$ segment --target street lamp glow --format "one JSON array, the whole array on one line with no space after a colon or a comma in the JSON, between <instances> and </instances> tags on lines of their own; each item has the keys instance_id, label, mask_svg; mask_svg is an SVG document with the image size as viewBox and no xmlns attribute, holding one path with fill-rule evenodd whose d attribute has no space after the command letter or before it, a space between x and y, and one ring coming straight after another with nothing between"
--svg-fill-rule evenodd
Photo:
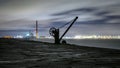
<instances>
[{"instance_id":1,"label":"street lamp glow","mask_svg":"<svg viewBox=\"0 0 120 68\"><path fill-rule=\"evenodd\" d=\"M30 36L29 32L27 35L26 33L26 36Z\"/></svg>"}]
</instances>

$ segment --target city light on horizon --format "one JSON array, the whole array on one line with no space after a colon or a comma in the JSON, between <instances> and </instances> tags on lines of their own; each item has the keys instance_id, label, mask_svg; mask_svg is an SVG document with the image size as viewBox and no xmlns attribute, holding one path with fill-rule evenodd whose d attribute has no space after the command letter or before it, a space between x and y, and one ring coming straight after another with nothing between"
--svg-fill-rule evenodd
<instances>
[{"instance_id":1,"label":"city light on horizon","mask_svg":"<svg viewBox=\"0 0 120 68\"><path fill-rule=\"evenodd\" d=\"M73 38L76 39L120 39L120 35L113 36L111 35L77 35Z\"/></svg>"}]
</instances>

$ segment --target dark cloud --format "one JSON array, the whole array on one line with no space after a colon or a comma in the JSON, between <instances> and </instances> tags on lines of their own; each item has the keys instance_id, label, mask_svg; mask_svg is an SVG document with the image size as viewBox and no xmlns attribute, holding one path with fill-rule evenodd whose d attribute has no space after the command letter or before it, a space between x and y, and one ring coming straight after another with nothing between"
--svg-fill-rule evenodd
<instances>
[{"instance_id":1,"label":"dark cloud","mask_svg":"<svg viewBox=\"0 0 120 68\"><path fill-rule=\"evenodd\" d=\"M48 26L53 27L54 27L58 28L65 24L66 23L68 22L64 21L57 21L55 22L50 22L52 23Z\"/></svg>"},{"instance_id":2,"label":"dark cloud","mask_svg":"<svg viewBox=\"0 0 120 68\"><path fill-rule=\"evenodd\" d=\"M88 8L79 8L67 11L59 13L52 14L53 16L66 15L74 14L75 13L76 15L76 12L78 16L79 15L82 13L88 13L96 11L97 9L93 7L94 8L90 7L86 7Z\"/></svg>"},{"instance_id":3,"label":"dark cloud","mask_svg":"<svg viewBox=\"0 0 120 68\"><path fill-rule=\"evenodd\" d=\"M108 11L99 11L101 12L96 12L95 15L100 16L104 16L108 14L110 14L110 12Z\"/></svg>"},{"instance_id":4,"label":"dark cloud","mask_svg":"<svg viewBox=\"0 0 120 68\"><path fill-rule=\"evenodd\" d=\"M0 6L2 6L7 3L11 1L9 0L0 0Z\"/></svg>"},{"instance_id":5,"label":"dark cloud","mask_svg":"<svg viewBox=\"0 0 120 68\"><path fill-rule=\"evenodd\" d=\"M105 17L109 18L107 19L120 19L120 15L109 15Z\"/></svg>"},{"instance_id":6,"label":"dark cloud","mask_svg":"<svg viewBox=\"0 0 120 68\"><path fill-rule=\"evenodd\" d=\"M87 21L77 22L77 24L106 24L106 21L108 20L104 19L102 20L97 20Z\"/></svg>"}]
</instances>

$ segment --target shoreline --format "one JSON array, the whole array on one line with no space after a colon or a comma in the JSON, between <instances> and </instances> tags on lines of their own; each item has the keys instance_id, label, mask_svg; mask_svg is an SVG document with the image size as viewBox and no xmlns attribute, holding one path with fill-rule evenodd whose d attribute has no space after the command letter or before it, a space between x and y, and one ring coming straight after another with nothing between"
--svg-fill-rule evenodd
<instances>
[{"instance_id":1,"label":"shoreline","mask_svg":"<svg viewBox=\"0 0 120 68\"><path fill-rule=\"evenodd\" d=\"M41 42L37 41L13 39L0 39L0 53L1 51L0 60L0 67L5 68L39 68L73 68L94 68L92 67L99 68L101 67L108 68L114 67L119 68L120 66L120 50L110 49L102 48L90 47L82 46L78 46L70 44L66 44L56 45L52 43Z\"/></svg>"}]
</instances>

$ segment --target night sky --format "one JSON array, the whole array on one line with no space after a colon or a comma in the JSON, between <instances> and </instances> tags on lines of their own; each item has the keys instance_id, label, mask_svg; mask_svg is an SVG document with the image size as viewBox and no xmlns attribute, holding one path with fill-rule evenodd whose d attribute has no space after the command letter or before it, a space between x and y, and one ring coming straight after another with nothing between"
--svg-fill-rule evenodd
<instances>
[{"instance_id":1,"label":"night sky","mask_svg":"<svg viewBox=\"0 0 120 68\"><path fill-rule=\"evenodd\" d=\"M0 0L0 36L7 35L25 35L26 33L33 32L34 34L35 30L35 21L38 20L39 26L39 35L42 36L49 36L49 31L50 27L59 27L69 22L77 16L79 17L79 18L67 34L67 36L84 35L91 35L95 34L100 35L120 35L120 0ZM64 30L69 26L67 26L61 29L60 28L61 33L65 31Z\"/></svg>"}]
</instances>

